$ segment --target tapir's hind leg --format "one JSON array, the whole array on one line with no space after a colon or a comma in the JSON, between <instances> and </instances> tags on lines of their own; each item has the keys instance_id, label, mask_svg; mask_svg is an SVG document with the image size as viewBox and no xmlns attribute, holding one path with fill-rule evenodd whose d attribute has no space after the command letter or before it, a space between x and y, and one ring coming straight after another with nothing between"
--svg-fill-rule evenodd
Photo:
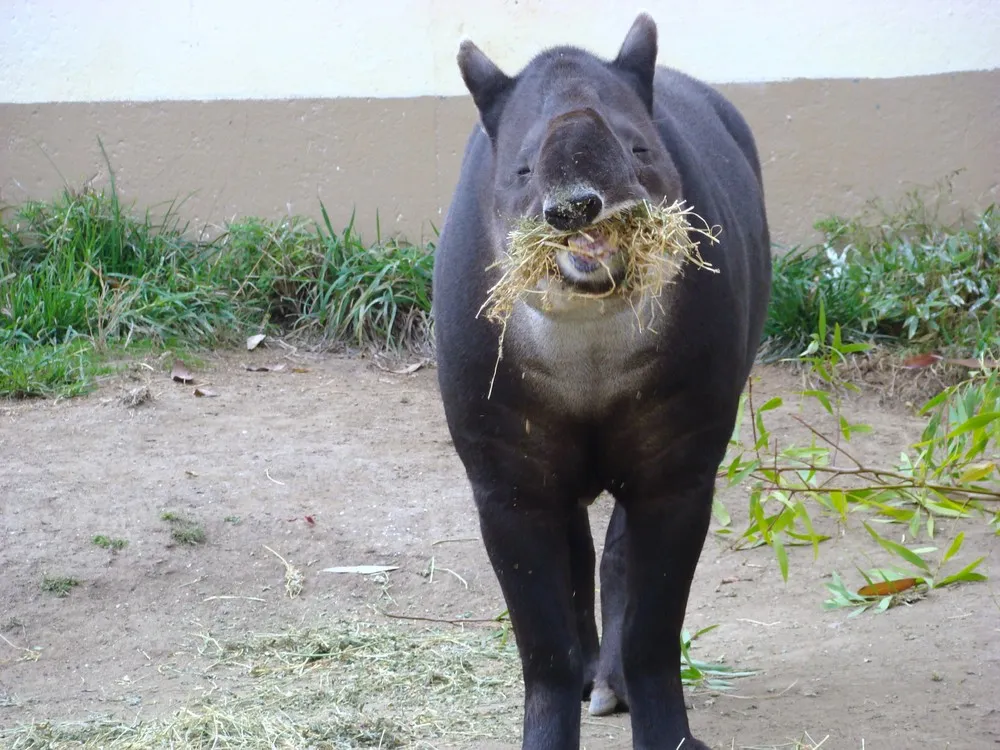
<instances>
[{"instance_id":1,"label":"tapir's hind leg","mask_svg":"<svg viewBox=\"0 0 1000 750\"><path fill-rule=\"evenodd\" d=\"M578 750L580 733L580 706L584 666L573 601L571 566L571 547L567 531L575 508L575 498L557 501L550 496L540 497L523 484L515 487L515 478L505 477L503 483L497 481L473 486L485 546L508 607L520 656L525 687L524 720L522 746L524 750Z\"/></svg>"},{"instance_id":2,"label":"tapir's hind leg","mask_svg":"<svg viewBox=\"0 0 1000 750\"><path fill-rule=\"evenodd\" d=\"M602 624L599 662L590 699L589 711L591 715L600 716L626 710L628 705L622 669L622 637L626 600L626 544L624 508L616 501L608 526L600 565Z\"/></svg>"}]
</instances>

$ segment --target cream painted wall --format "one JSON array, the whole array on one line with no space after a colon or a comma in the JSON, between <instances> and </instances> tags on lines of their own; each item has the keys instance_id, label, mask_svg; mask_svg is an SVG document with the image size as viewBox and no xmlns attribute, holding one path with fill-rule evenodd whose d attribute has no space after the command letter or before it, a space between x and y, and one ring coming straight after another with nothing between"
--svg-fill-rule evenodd
<instances>
[{"instance_id":1,"label":"cream painted wall","mask_svg":"<svg viewBox=\"0 0 1000 750\"><path fill-rule=\"evenodd\" d=\"M0 12L0 102L21 103L61 101L267 99L314 97L402 97L465 94L453 59L460 39L470 37L511 73L542 47L561 42L579 44L607 57L614 54L636 12L645 8L659 21L662 61L715 83L758 82L798 78L880 78L1000 68L1000 0L639 0L644 4L583 0L252 0L3 0Z\"/></svg>"}]
</instances>

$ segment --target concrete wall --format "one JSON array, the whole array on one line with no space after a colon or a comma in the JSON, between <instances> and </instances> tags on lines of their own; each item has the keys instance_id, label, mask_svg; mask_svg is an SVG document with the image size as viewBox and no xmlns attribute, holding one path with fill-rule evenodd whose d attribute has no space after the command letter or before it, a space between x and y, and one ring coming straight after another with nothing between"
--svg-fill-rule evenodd
<instances>
[{"instance_id":1,"label":"concrete wall","mask_svg":"<svg viewBox=\"0 0 1000 750\"><path fill-rule=\"evenodd\" d=\"M459 0L291 0L282 4L260 0L100 0L6 0L0 23L0 204L52 196L64 184L107 181L96 138L103 138L125 196L147 205L187 196L183 212L196 226L250 214L275 217L287 212L315 215L322 199L340 224L355 210L366 237L372 234L377 210L384 229L419 239L444 218L466 136L476 117L454 63L460 38L470 37L511 74L544 45L568 42L611 57L639 9L651 11L660 28L660 61L713 82L744 111L758 137L775 237L785 243L808 239L812 223L821 213L854 211L869 197L892 198L961 170L954 198L965 207L997 201L1000 176L1000 3L995 0L847 0L820 2L785 0L648 0L642 7L596 0L485 0L475 4Z\"/></svg>"}]
</instances>

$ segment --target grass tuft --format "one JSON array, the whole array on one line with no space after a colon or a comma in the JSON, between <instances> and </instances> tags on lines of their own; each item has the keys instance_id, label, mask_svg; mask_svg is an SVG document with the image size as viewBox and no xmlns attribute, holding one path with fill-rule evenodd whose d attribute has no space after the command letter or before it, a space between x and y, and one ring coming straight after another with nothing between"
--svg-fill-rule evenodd
<instances>
[{"instance_id":1,"label":"grass tuft","mask_svg":"<svg viewBox=\"0 0 1000 750\"><path fill-rule=\"evenodd\" d=\"M102 534L97 534L92 539L93 544L104 549L115 552L120 551L129 545L127 539L109 537Z\"/></svg>"},{"instance_id":2,"label":"grass tuft","mask_svg":"<svg viewBox=\"0 0 1000 750\"><path fill-rule=\"evenodd\" d=\"M206 535L204 529L200 524L171 511L165 511L161 513L160 519L171 525L171 538L175 543L191 546L205 543Z\"/></svg>"},{"instance_id":3,"label":"grass tuft","mask_svg":"<svg viewBox=\"0 0 1000 750\"><path fill-rule=\"evenodd\" d=\"M54 594L60 597L66 597L70 591L81 583L78 579L67 576L53 576L45 575L42 580L41 587L43 591Z\"/></svg>"}]
</instances>

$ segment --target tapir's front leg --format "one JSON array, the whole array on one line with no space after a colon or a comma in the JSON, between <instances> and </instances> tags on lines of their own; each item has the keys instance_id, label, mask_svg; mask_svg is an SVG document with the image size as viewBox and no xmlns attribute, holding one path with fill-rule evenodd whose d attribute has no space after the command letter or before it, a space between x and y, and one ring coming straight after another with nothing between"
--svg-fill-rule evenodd
<instances>
[{"instance_id":1,"label":"tapir's front leg","mask_svg":"<svg viewBox=\"0 0 1000 750\"><path fill-rule=\"evenodd\" d=\"M582 699L590 696L598 666L599 652L599 640L595 616L595 554L588 510L592 497L581 498L577 506L571 510L567 531L570 548L570 557L572 596L584 670L584 681Z\"/></svg>"},{"instance_id":2,"label":"tapir's front leg","mask_svg":"<svg viewBox=\"0 0 1000 750\"><path fill-rule=\"evenodd\" d=\"M690 588L710 521L715 473L693 479L673 477L641 487L628 500L625 516L627 543L626 577L627 601L622 633L622 666L633 733L633 746L638 750L684 749L708 750L708 746L693 738L688 724L680 672L680 638Z\"/></svg>"},{"instance_id":3,"label":"tapir's front leg","mask_svg":"<svg viewBox=\"0 0 1000 750\"><path fill-rule=\"evenodd\" d=\"M554 503L551 498L533 497L530 489L515 486L507 480L473 485L485 546L508 606L522 665L525 693L522 749L527 750L578 750L580 734L580 703L584 677L584 666L573 603L568 529L573 501Z\"/></svg>"}]
</instances>

